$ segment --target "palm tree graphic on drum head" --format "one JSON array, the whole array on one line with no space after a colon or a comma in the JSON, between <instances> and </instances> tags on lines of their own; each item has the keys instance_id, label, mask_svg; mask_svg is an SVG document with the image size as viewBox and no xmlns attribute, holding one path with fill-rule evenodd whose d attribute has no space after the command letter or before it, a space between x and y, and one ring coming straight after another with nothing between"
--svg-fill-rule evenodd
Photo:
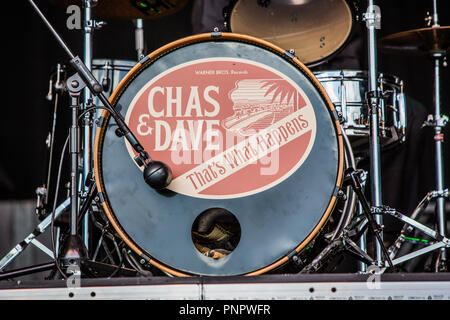
<instances>
[{"instance_id":1,"label":"palm tree graphic on drum head","mask_svg":"<svg viewBox=\"0 0 450 320\"><path fill-rule=\"evenodd\" d=\"M229 94L230 98L233 102L233 114L222 121L222 126L228 130L239 133L244 136L248 136L266 128L287 116L298 109L297 102L297 91L288 81L281 79L247 79L237 81L236 86Z\"/></svg>"}]
</instances>

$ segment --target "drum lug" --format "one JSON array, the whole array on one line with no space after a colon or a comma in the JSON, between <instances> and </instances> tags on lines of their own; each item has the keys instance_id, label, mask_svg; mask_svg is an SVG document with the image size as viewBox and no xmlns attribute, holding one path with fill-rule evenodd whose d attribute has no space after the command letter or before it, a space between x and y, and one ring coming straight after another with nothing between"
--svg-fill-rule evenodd
<instances>
[{"instance_id":1,"label":"drum lug","mask_svg":"<svg viewBox=\"0 0 450 320\"><path fill-rule=\"evenodd\" d=\"M284 53L284 55L291 59L295 59L296 58L295 54L295 50L293 49L288 49L290 50L285 50Z\"/></svg>"},{"instance_id":2,"label":"drum lug","mask_svg":"<svg viewBox=\"0 0 450 320\"><path fill-rule=\"evenodd\" d=\"M345 123L345 118L343 117L343 113L341 111L337 111L337 109L336 105L333 104L335 108L333 110L333 118L341 124Z\"/></svg>"},{"instance_id":3,"label":"drum lug","mask_svg":"<svg viewBox=\"0 0 450 320\"><path fill-rule=\"evenodd\" d=\"M89 188L95 181L94 175L92 171L91 171L87 173L86 180L85 184L86 188Z\"/></svg>"},{"instance_id":4,"label":"drum lug","mask_svg":"<svg viewBox=\"0 0 450 320\"><path fill-rule=\"evenodd\" d=\"M106 119L102 116L98 117L95 121L95 122L98 128L99 127L103 127L105 120Z\"/></svg>"},{"instance_id":5,"label":"drum lug","mask_svg":"<svg viewBox=\"0 0 450 320\"><path fill-rule=\"evenodd\" d=\"M96 202L103 203L105 202L105 198L102 192L98 192L96 198L95 197Z\"/></svg>"},{"instance_id":6,"label":"drum lug","mask_svg":"<svg viewBox=\"0 0 450 320\"><path fill-rule=\"evenodd\" d=\"M211 32L211 38L217 38L222 36L222 32L220 32L218 27L214 27L213 32Z\"/></svg>"},{"instance_id":7,"label":"drum lug","mask_svg":"<svg viewBox=\"0 0 450 320\"><path fill-rule=\"evenodd\" d=\"M301 267L305 265L307 261L307 259L301 257L301 254L297 253L295 250L289 255L288 256L289 260L292 260L296 266Z\"/></svg>"},{"instance_id":8,"label":"drum lug","mask_svg":"<svg viewBox=\"0 0 450 320\"><path fill-rule=\"evenodd\" d=\"M140 255L141 259L141 264L150 264L151 258L143 253Z\"/></svg>"},{"instance_id":9,"label":"drum lug","mask_svg":"<svg viewBox=\"0 0 450 320\"><path fill-rule=\"evenodd\" d=\"M139 64L143 65L149 60L150 60L149 56L148 55L144 57L139 61Z\"/></svg>"},{"instance_id":10,"label":"drum lug","mask_svg":"<svg viewBox=\"0 0 450 320\"><path fill-rule=\"evenodd\" d=\"M304 252L313 248L314 244L315 244L315 240L312 240L307 246L306 248L299 252L298 253L295 249L287 255L287 258L295 263L298 267L302 267L306 265L308 261L308 255L305 255Z\"/></svg>"},{"instance_id":11,"label":"drum lug","mask_svg":"<svg viewBox=\"0 0 450 320\"><path fill-rule=\"evenodd\" d=\"M340 199L345 200L347 199L346 193L344 191L341 187L338 186L337 185L333 194L335 196Z\"/></svg>"}]
</instances>

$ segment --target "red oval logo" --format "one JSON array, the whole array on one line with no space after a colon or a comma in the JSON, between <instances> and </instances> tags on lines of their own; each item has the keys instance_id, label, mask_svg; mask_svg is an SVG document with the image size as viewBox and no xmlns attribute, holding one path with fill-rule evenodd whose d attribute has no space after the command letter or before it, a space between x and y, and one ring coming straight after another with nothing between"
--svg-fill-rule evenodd
<instances>
[{"instance_id":1,"label":"red oval logo","mask_svg":"<svg viewBox=\"0 0 450 320\"><path fill-rule=\"evenodd\" d=\"M173 180L167 189L193 197L222 199L246 196L266 190L280 183L294 173L308 157L314 143L316 132L316 119L312 105L303 90L292 80L280 72L266 65L248 60L235 58L210 58L196 60L173 67L149 81L138 93L129 106L125 119L128 125L152 158L162 161L169 165L173 173ZM132 159L136 155L128 142L127 147Z\"/></svg>"}]
</instances>

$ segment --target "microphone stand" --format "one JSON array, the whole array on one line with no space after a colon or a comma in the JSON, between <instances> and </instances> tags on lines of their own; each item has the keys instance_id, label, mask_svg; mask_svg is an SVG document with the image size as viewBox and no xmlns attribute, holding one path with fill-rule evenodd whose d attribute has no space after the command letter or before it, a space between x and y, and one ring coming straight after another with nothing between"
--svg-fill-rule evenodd
<instances>
[{"instance_id":1,"label":"microphone stand","mask_svg":"<svg viewBox=\"0 0 450 320\"><path fill-rule=\"evenodd\" d=\"M66 84L72 99L71 107L72 109L72 125L70 129L71 178L70 202L71 206L70 219L70 234L63 246L61 254L57 258L61 260L61 265L67 270L81 270L81 263L87 259L87 250L78 232L78 220L80 211L79 206L79 183L78 178L79 172L78 165L78 161L80 154L80 129L78 123L78 114L81 91L86 88L103 103L103 105L110 113L118 125L118 129L115 133L120 137L124 137L130 144L138 155L134 159L139 167L145 166L147 170L152 162L150 157L126 124L122 117L111 105L108 100L102 92L102 87L85 64L79 57L74 55L67 45L42 13L33 0L28 0L36 12L56 39L58 43L64 50L70 58L70 62L76 71L76 73L68 79Z\"/></svg>"}]
</instances>

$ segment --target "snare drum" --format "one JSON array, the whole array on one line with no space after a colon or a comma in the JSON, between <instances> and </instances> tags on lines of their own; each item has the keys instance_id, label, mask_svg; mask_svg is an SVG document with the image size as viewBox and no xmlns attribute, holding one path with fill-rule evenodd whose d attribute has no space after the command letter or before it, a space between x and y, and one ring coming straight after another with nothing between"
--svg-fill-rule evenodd
<instances>
[{"instance_id":1,"label":"snare drum","mask_svg":"<svg viewBox=\"0 0 450 320\"><path fill-rule=\"evenodd\" d=\"M357 150L359 146L367 144L367 139L358 139L362 137L368 137L370 133L368 108L366 100L366 94L368 90L368 75L367 71L355 70L334 70L330 71L325 71L315 72L315 75L326 91L342 117L342 126L351 140L354 147ZM383 98L380 102L379 123L380 143L384 148L405 141L406 125L406 109L405 98L403 92L403 81L395 76L380 73L378 77L378 89Z\"/></svg>"},{"instance_id":2,"label":"snare drum","mask_svg":"<svg viewBox=\"0 0 450 320\"><path fill-rule=\"evenodd\" d=\"M139 166L134 161L135 153L128 143L114 133L117 126L105 110L102 125L97 131L94 158L95 177L103 208L115 230L128 246L145 261L173 275L253 275L265 273L285 264L296 254L304 251L322 232L337 203L337 191L342 185L344 165L344 146L339 121L333 117L334 107L317 79L298 59L285 54L285 50L258 38L230 33L196 35L173 42L155 51L137 63L119 84L109 99L116 108L152 159L163 161L172 169L173 180L166 190L156 191L145 183Z\"/></svg>"}]
</instances>

